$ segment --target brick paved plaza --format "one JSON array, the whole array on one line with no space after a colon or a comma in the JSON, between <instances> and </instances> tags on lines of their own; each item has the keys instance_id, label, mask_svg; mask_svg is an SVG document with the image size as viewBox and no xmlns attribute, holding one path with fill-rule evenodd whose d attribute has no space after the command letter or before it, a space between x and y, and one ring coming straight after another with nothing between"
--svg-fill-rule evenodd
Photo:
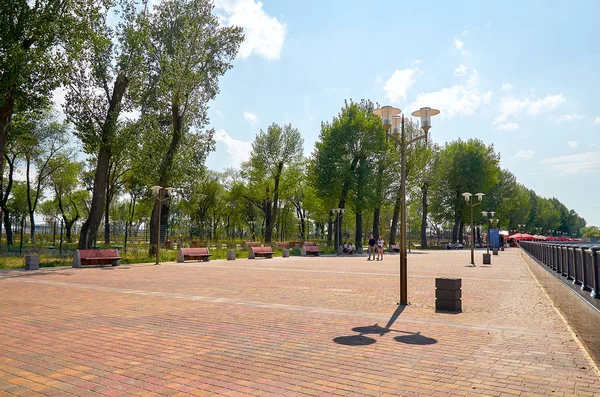
<instances>
[{"instance_id":1,"label":"brick paved plaza","mask_svg":"<svg viewBox=\"0 0 600 397\"><path fill-rule=\"evenodd\" d=\"M178 264L120 266L116 268L52 269L33 272L11 271L0 272L0 395L112 396L297 395L344 395L367 396L394 395L504 395L600 396L600 376L514 248L493 257L493 266L468 267L469 250L413 253L409 255L409 306L401 313L395 312L398 298L398 255L388 255L383 262L367 262L365 257L261 259ZM434 277L462 277L463 311L460 315L434 312ZM481 263L481 250L475 257Z\"/></svg>"}]
</instances>

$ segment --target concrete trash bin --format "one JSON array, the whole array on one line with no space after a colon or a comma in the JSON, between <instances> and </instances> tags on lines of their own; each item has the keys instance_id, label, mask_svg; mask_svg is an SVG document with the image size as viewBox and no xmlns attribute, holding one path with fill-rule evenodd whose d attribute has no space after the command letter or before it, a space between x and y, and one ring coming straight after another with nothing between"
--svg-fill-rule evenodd
<instances>
[{"instance_id":1,"label":"concrete trash bin","mask_svg":"<svg viewBox=\"0 0 600 397\"><path fill-rule=\"evenodd\" d=\"M457 312L462 311L462 289L461 291L462 282L460 278L435 278L436 294L435 309L439 310Z\"/></svg>"},{"instance_id":2,"label":"concrete trash bin","mask_svg":"<svg viewBox=\"0 0 600 397\"><path fill-rule=\"evenodd\" d=\"M39 255L26 255L25 258L25 270L39 270L40 259Z\"/></svg>"},{"instance_id":3,"label":"concrete trash bin","mask_svg":"<svg viewBox=\"0 0 600 397\"><path fill-rule=\"evenodd\" d=\"M483 264L491 265L491 255L488 253L484 253L483 256Z\"/></svg>"},{"instance_id":4,"label":"concrete trash bin","mask_svg":"<svg viewBox=\"0 0 600 397\"><path fill-rule=\"evenodd\" d=\"M282 252L282 257L284 258L288 258L290 255L290 249L283 249Z\"/></svg>"},{"instance_id":5,"label":"concrete trash bin","mask_svg":"<svg viewBox=\"0 0 600 397\"><path fill-rule=\"evenodd\" d=\"M227 253L227 260L235 260L236 258L236 250L229 250Z\"/></svg>"}]
</instances>

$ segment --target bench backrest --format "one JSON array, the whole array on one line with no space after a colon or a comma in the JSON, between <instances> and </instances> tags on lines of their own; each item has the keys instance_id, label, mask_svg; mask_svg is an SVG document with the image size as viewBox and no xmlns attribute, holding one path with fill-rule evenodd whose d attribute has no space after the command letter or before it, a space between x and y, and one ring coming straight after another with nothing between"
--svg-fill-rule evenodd
<instances>
[{"instance_id":1,"label":"bench backrest","mask_svg":"<svg viewBox=\"0 0 600 397\"><path fill-rule=\"evenodd\" d=\"M80 257L81 259L94 258L113 257L117 257L117 250L115 249L102 249L100 250L79 250Z\"/></svg>"},{"instance_id":2,"label":"bench backrest","mask_svg":"<svg viewBox=\"0 0 600 397\"><path fill-rule=\"evenodd\" d=\"M261 243L259 242L246 242L246 246L249 247L260 247L261 245Z\"/></svg>"},{"instance_id":3,"label":"bench backrest","mask_svg":"<svg viewBox=\"0 0 600 397\"><path fill-rule=\"evenodd\" d=\"M313 242L304 242L304 246L306 247L307 246L317 246L317 244Z\"/></svg>"},{"instance_id":4,"label":"bench backrest","mask_svg":"<svg viewBox=\"0 0 600 397\"><path fill-rule=\"evenodd\" d=\"M209 254L208 248L203 247L199 247L197 248L182 248L183 254L186 255L192 255L205 254Z\"/></svg>"},{"instance_id":5,"label":"bench backrest","mask_svg":"<svg viewBox=\"0 0 600 397\"><path fill-rule=\"evenodd\" d=\"M290 247L302 247L304 244L304 242L300 241L296 241L294 242L290 242Z\"/></svg>"},{"instance_id":6,"label":"bench backrest","mask_svg":"<svg viewBox=\"0 0 600 397\"><path fill-rule=\"evenodd\" d=\"M272 251L270 247L256 247L252 246L251 248L254 253L271 253Z\"/></svg>"},{"instance_id":7,"label":"bench backrest","mask_svg":"<svg viewBox=\"0 0 600 397\"><path fill-rule=\"evenodd\" d=\"M290 247L290 243L288 242L277 242L276 245L277 248L284 248L286 249Z\"/></svg>"},{"instance_id":8,"label":"bench backrest","mask_svg":"<svg viewBox=\"0 0 600 397\"><path fill-rule=\"evenodd\" d=\"M314 245L306 245L308 246L304 246L305 251L310 252L318 252L319 250L318 246Z\"/></svg>"}]
</instances>

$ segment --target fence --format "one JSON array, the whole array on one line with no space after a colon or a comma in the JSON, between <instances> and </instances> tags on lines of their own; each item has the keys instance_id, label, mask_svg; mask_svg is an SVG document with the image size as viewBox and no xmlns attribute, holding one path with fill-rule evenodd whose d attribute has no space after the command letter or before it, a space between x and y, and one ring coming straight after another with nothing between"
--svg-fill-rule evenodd
<instances>
[{"instance_id":1,"label":"fence","mask_svg":"<svg viewBox=\"0 0 600 397\"><path fill-rule=\"evenodd\" d=\"M536 278L556 307L563 315L596 364L600 366L600 334L597 329L600 322L600 284L599 280L600 268L600 246L589 245L578 243L556 243L522 242L520 244L524 251L523 258Z\"/></svg>"},{"instance_id":2,"label":"fence","mask_svg":"<svg viewBox=\"0 0 600 397\"><path fill-rule=\"evenodd\" d=\"M593 298L600 299L600 246L586 245L582 245L579 243L550 243L528 242L521 242L521 247L537 260L562 277L576 285L579 285L583 291L589 291Z\"/></svg>"}]
</instances>

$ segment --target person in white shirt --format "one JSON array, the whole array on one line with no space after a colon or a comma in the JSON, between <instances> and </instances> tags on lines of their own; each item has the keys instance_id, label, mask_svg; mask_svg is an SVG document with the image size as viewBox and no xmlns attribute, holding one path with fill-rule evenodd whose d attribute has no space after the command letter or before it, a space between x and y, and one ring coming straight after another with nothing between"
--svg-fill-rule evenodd
<instances>
[{"instance_id":1,"label":"person in white shirt","mask_svg":"<svg viewBox=\"0 0 600 397\"><path fill-rule=\"evenodd\" d=\"M377 260L383 260L383 250L384 242L383 237L381 234L379 237L379 241L378 239L377 244L378 255Z\"/></svg>"}]
</instances>

